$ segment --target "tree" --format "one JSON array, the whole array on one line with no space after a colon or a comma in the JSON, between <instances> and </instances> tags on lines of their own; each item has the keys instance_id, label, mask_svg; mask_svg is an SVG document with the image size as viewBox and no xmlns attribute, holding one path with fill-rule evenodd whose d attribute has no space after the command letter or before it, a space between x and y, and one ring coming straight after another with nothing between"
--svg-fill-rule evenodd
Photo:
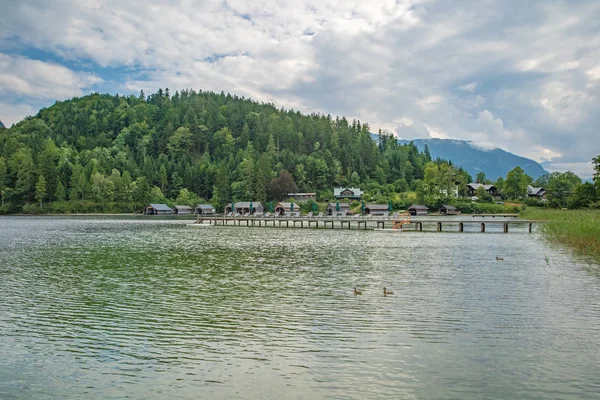
<instances>
[{"instance_id":1,"label":"tree","mask_svg":"<svg viewBox=\"0 0 600 400\"><path fill-rule=\"evenodd\" d=\"M66 198L66 191L64 185L63 186L62 181L59 180L57 184L54 196L57 201L64 201Z\"/></svg>"},{"instance_id":2,"label":"tree","mask_svg":"<svg viewBox=\"0 0 600 400\"><path fill-rule=\"evenodd\" d=\"M16 177L15 190L16 194L22 196L26 203L31 199L35 189L35 175L34 170L35 168L31 150L27 148L21 148L15 153L11 159L11 169L16 172Z\"/></svg>"},{"instance_id":3,"label":"tree","mask_svg":"<svg viewBox=\"0 0 600 400\"><path fill-rule=\"evenodd\" d=\"M575 187L574 194L569 197L568 202L568 208L574 209L587 207L591 204L596 201L596 193L594 185L587 182L582 184Z\"/></svg>"},{"instance_id":4,"label":"tree","mask_svg":"<svg viewBox=\"0 0 600 400\"><path fill-rule=\"evenodd\" d=\"M230 200L230 189L229 172L225 165L221 165L217 171L216 179L215 184L213 190L213 195L212 202L221 208Z\"/></svg>"},{"instance_id":5,"label":"tree","mask_svg":"<svg viewBox=\"0 0 600 400\"><path fill-rule=\"evenodd\" d=\"M87 180L84 168L79 162L73 168L71 178L71 190L70 199L84 199L87 184Z\"/></svg>"},{"instance_id":6,"label":"tree","mask_svg":"<svg viewBox=\"0 0 600 400\"><path fill-rule=\"evenodd\" d=\"M476 178L476 183L482 184L486 184L487 180L486 175L482 170L481 172L477 173Z\"/></svg>"},{"instance_id":7,"label":"tree","mask_svg":"<svg viewBox=\"0 0 600 400\"><path fill-rule=\"evenodd\" d=\"M101 173L96 172L90 177L91 190L93 198L95 202L101 204L103 209L108 202L112 202L114 199L114 183L110 179L105 177Z\"/></svg>"},{"instance_id":8,"label":"tree","mask_svg":"<svg viewBox=\"0 0 600 400\"><path fill-rule=\"evenodd\" d=\"M46 181L43 175L39 175L36 185L36 189L35 196L36 200L40 202L40 208L44 207L43 206L43 201L47 195L46 190Z\"/></svg>"},{"instance_id":9,"label":"tree","mask_svg":"<svg viewBox=\"0 0 600 400\"><path fill-rule=\"evenodd\" d=\"M506 179L504 183L504 195L508 198L517 199L524 198L527 194L527 186L532 182L532 178L525 174L524 170L520 167L517 166L512 170L508 173Z\"/></svg>"},{"instance_id":10,"label":"tree","mask_svg":"<svg viewBox=\"0 0 600 400\"><path fill-rule=\"evenodd\" d=\"M6 195L5 190L7 189L8 181L8 171L5 159L2 157L0 157L0 188L1 204L2 208L4 206L5 196Z\"/></svg>"},{"instance_id":11,"label":"tree","mask_svg":"<svg viewBox=\"0 0 600 400\"><path fill-rule=\"evenodd\" d=\"M282 170L277 178L274 178L270 183L268 189L268 198L272 200L279 201L283 200L287 197L289 193L293 193L298 191L298 189L291 174L286 170Z\"/></svg>"},{"instance_id":12,"label":"tree","mask_svg":"<svg viewBox=\"0 0 600 400\"><path fill-rule=\"evenodd\" d=\"M429 148L428 144L425 144L424 149L424 153L425 159L427 162L432 161L432 159Z\"/></svg>"},{"instance_id":13,"label":"tree","mask_svg":"<svg viewBox=\"0 0 600 400\"><path fill-rule=\"evenodd\" d=\"M567 199L574 193L575 187L581 184L581 180L578 176L568 170L566 173L553 172L549 175L548 182L545 188L548 200L551 206L562 208L567 208Z\"/></svg>"},{"instance_id":14,"label":"tree","mask_svg":"<svg viewBox=\"0 0 600 400\"><path fill-rule=\"evenodd\" d=\"M189 128L183 127L178 127L175 131L171 137L169 137L167 146L173 158L177 158L184 154L188 153L193 143L192 138L192 134Z\"/></svg>"}]
</instances>

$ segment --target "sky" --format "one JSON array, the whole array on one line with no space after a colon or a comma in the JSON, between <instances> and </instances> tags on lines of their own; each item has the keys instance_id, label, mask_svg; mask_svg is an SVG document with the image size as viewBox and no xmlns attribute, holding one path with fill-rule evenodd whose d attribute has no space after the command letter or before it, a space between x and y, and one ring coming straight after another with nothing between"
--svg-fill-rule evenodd
<instances>
[{"instance_id":1,"label":"sky","mask_svg":"<svg viewBox=\"0 0 600 400\"><path fill-rule=\"evenodd\" d=\"M164 0L159 2L136 0L3 0L0 22L0 119L8 126L57 101L94 92L126 94L155 91L159 88L223 91L308 113L316 112L368 122L372 132L382 129L406 139L434 137L475 141L482 148L498 147L543 163L547 170L572 171L585 178L592 175L591 159L600 153L600 1L527 1L373 0L369 1L283 0Z\"/></svg>"}]
</instances>

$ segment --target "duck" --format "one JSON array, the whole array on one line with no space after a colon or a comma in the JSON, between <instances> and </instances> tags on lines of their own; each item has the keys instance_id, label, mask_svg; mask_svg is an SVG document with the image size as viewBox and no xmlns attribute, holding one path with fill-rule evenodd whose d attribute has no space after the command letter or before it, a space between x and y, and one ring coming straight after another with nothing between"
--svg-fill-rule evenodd
<instances>
[{"instance_id":1,"label":"duck","mask_svg":"<svg viewBox=\"0 0 600 400\"><path fill-rule=\"evenodd\" d=\"M383 289L383 292L384 296L391 295L393 295L393 292L392 291L388 291L385 286Z\"/></svg>"},{"instance_id":2,"label":"duck","mask_svg":"<svg viewBox=\"0 0 600 400\"><path fill-rule=\"evenodd\" d=\"M354 288L354 295L362 295L362 290L358 290L355 286Z\"/></svg>"},{"instance_id":3,"label":"duck","mask_svg":"<svg viewBox=\"0 0 600 400\"><path fill-rule=\"evenodd\" d=\"M504 259L505 258L501 257L496 256L496 260L500 261L504 261Z\"/></svg>"}]
</instances>

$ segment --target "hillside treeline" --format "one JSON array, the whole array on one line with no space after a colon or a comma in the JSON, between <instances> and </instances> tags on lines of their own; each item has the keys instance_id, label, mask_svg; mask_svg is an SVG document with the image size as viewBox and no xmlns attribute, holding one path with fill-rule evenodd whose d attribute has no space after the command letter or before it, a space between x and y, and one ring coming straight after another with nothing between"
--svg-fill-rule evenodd
<instances>
[{"instance_id":1,"label":"hillside treeline","mask_svg":"<svg viewBox=\"0 0 600 400\"><path fill-rule=\"evenodd\" d=\"M94 94L57 103L7 129L0 127L0 187L3 213L24 212L90 212L95 211L126 212L139 211L150 201L193 205L200 201L210 202L219 208L229 201L281 201L290 191L317 192L320 200L332 198L333 186L356 186L366 190L366 201L385 202L394 194L422 188L426 165L437 167L435 187L428 187L429 193L449 193L457 181L461 188L470 181L468 173L446 161L432 160L427 150L421 153L413 144L399 145L391 135L382 134L373 141L367 124L319 114L307 115L228 94L187 90L172 94L162 89L152 95L127 96Z\"/></svg>"}]
</instances>

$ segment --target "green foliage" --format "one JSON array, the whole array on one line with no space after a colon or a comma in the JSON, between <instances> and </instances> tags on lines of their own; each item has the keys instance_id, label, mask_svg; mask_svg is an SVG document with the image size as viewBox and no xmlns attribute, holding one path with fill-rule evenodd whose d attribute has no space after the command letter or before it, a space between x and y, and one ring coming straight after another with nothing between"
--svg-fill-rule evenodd
<instances>
[{"instance_id":1,"label":"green foliage","mask_svg":"<svg viewBox=\"0 0 600 400\"><path fill-rule=\"evenodd\" d=\"M513 199L519 199L527 197L527 186L532 182L532 178L525 174L524 170L520 167L516 167L508 173L505 181L504 182L503 193L505 197Z\"/></svg>"}]
</instances>

